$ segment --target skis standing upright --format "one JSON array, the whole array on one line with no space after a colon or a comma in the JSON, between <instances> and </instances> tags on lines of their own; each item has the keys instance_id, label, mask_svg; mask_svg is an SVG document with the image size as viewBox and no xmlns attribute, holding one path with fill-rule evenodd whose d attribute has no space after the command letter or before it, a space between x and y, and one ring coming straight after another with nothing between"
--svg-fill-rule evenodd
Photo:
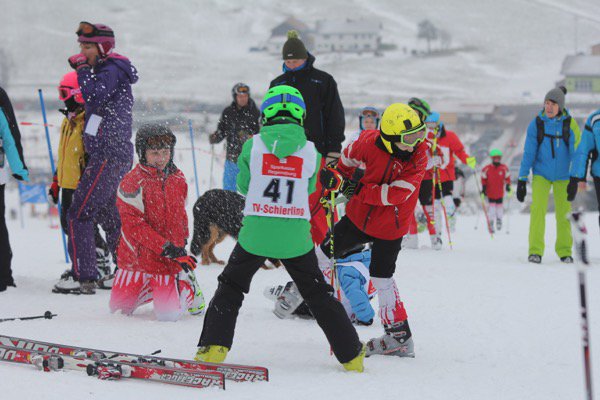
<instances>
[{"instance_id":1,"label":"skis standing upright","mask_svg":"<svg viewBox=\"0 0 600 400\"><path fill-rule=\"evenodd\" d=\"M589 327L586 294L586 289L585 268L589 265L589 261L587 253L587 244L586 242L587 230L584 223L584 216L582 211L572 213L571 218L572 228L575 247L575 251L578 262L579 293L580 295L582 338L585 375L586 395L586 400L593 400L592 378L590 354Z\"/></svg>"}]
</instances>

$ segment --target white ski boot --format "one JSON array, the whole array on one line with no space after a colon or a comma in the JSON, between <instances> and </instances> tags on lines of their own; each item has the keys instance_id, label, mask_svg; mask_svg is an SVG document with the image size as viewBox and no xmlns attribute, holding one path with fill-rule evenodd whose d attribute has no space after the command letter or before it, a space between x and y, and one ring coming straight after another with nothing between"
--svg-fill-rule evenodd
<instances>
[{"instance_id":1,"label":"white ski boot","mask_svg":"<svg viewBox=\"0 0 600 400\"><path fill-rule=\"evenodd\" d=\"M403 248L401 249L418 249L418 244L419 246L418 239L418 235L416 234L408 234L404 236L401 247Z\"/></svg>"},{"instance_id":2,"label":"white ski boot","mask_svg":"<svg viewBox=\"0 0 600 400\"><path fill-rule=\"evenodd\" d=\"M204 313L205 309L205 300L201 289L196 279L195 272L190 270L189 272L181 271L179 274L179 279L185 281L193 292L193 299L192 303L188 309L188 312L193 315L199 315Z\"/></svg>"},{"instance_id":3,"label":"white ski boot","mask_svg":"<svg viewBox=\"0 0 600 400\"><path fill-rule=\"evenodd\" d=\"M441 235L435 234L431 235L430 236L432 248L432 249L437 250L441 250L442 248L442 242Z\"/></svg>"},{"instance_id":4,"label":"white ski boot","mask_svg":"<svg viewBox=\"0 0 600 400\"><path fill-rule=\"evenodd\" d=\"M373 355L382 355L415 358L414 346L410 329L406 320L392 325L384 325L385 334L380 337L369 340L366 345L367 349L366 357Z\"/></svg>"},{"instance_id":5,"label":"white ski boot","mask_svg":"<svg viewBox=\"0 0 600 400\"><path fill-rule=\"evenodd\" d=\"M292 318L292 315L297 308L302 304L304 300L298 291L297 287L293 281L289 281L286 285L282 293L280 294L275 302L275 306L273 311L275 315L279 318L283 319Z\"/></svg>"}]
</instances>

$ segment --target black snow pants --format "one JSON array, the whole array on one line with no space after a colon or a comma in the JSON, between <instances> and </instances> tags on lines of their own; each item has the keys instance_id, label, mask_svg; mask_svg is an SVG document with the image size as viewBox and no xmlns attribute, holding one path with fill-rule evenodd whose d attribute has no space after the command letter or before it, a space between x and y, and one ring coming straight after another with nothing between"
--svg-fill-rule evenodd
<instances>
[{"instance_id":1,"label":"black snow pants","mask_svg":"<svg viewBox=\"0 0 600 400\"><path fill-rule=\"evenodd\" d=\"M319 268L315 252L311 251L301 256L281 260L287 271L297 286L300 293L308 305L324 333L337 359L341 363L348 362L357 356L361 350L362 346L355 329L348 317L341 303L332 295L333 289L325 280ZM237 243L224 270L218 278L219 284L214 296L209 305L204 321L203 329L200 338L198 346L219 345L231 349L238 314L244 298L244 294L249 292L251 282L254 275L264 262L267 257L257 256L246 251Z\"/></svg>"},{"instance_id":2,"label":"black snow pants","mask_svg":"<svg viewBox=\"0 0 600 400\"><path fill-rule=\"evenodd\" d=\"M12 253L10 245L8 232L5 219L5 184L0 185L0 292L6 290L7 286L15 286L14 280L13 280L11 267Z\"/></svg>"}]
</instances>

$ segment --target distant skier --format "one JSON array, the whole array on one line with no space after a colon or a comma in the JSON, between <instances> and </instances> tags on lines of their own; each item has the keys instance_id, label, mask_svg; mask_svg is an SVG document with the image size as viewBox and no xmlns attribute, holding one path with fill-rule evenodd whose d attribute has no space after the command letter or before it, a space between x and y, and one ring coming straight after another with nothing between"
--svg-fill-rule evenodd
<instances>
[{"instance_id":1,"label":"distant skier","mask_svg":"<svg viewBox=\"0 0 600 400\"><path fill-rule=\"evenodd\" d=\"M501 231L502 227L502 220L504 211L503 202L505 191L510 194L511 190L511 180L509 168L505 164L501 163L502 153L499 149L492 149L489 154L492 162L483 168L481 174L482 193L488 200L488 205L490 224L492 232L496 229ZM494 229L494 221L496 225Z\"/></svg>"},{"instance_id":2,"label":"distant skier","mask_svg":"<svg viewBox=\"0 0 600 400\"><path fill-rule=\"evenodd\" d=\"M337 167L322 170L320 178L324 187L329 190L334 190L342 185L363 162L367 167L346 208L346 214L334 227L334 255L330 254L330 245L326 239L317 249L320 267L324 270L332 267L331 256L338 258L359 244L373 242L370 269L371 280L378 293L379 315L384 327L385 335L370 340L367 344L367 356L378 354L406 357L414 357L413 341L406 311L393 277L403 238L406 234L418 199L419 188L426 170L428 144L423 142L425 138L425 125L414 110L405 104L395 103L386 108L382 116L380 130L364 131L359 139L344 149Z\"/></svg>"},{"instance_id":3,"label":"distant skier","mask_svg":"<svg viewBox=\"0 0 600 400\"><path fill-rule=\"evenodd\" d=\"M173 157L176 138L169 128L156 124L141 126L136 135L135 145L140 163L122 179L119 189L117 203L122 223L121 237L118 248L119 264L110 298L110 312L119 310L128 315L141 305L153 301L154 313L159 321L175 321L188 311L193 314L201 313L204 308L204 299L193 275L197 260L187 254L185 248L189 233L185 205L187 198L187 183L184 175L174 164Z\"/></svg>"},{"instance_id":4,"label":"distant skier","mask_svg":"<svg viewBox=\"0 0 600 400\"><path fill-rule=\"evenodd\" d=\"M0 292L5 291L9 286L16 287L11 269L12 251L10 246L8 230L6 225L5 216L5 186L8 181L9 171L8 169L9 165L13 177L20 181L29 181L29 173L24 160L20 134L17 123L11 103L4 89L0 87Z\"/></svg>"},{"instance_id":5,"label":"distant skier","mask_svg":"<svg viewBox=\"0 0 600 400\"><path fill-rule=\"evenodd\" d=\"M132 109L134 100L131 87L138 79L136 69L127 58L113 52L115 44L114 31L106 25L81 22L76 33L80 44L81 53L71 56L68 60L72 68L76 70L85 105L86 121L84 132L84 146L89 159L73 197L73 201L68 213L70 250L73 255L74 272L80 284L80 294L94 294L98 277L94 228L96 222L103 228L109 248L116 260L115 251L121 226L116 204L116 194L119 183L125 174L131 167L133 159L132 130Z\"/></svg>"},{"instance_id":6,"label":"distant skier","mask_svg":"<svg viewBox=\"0 0 600 400\"><path fill-rule=\"evenodd\" d=\"M310 231L309 194L315 190L320 158L313 143L306 140L303 124L306 113L306 107L301 94L297 89L283 84L272 88L266 93L261 107L263 126L258 134L245 143L238 162L240 170L237 181L238 191L246 196L245 214L238 241L225 268L218 278L219 284L207 310L195 360L210 362L223 362L232 346L238 314L253 277L267 257L280 259L324 332L338 361L348 370L363 371L364 348L342 305L332 296L333 288L327 284L319 268Z\"/></svg>"},{"instance_id":7,"label":"distant skier","mask_svg":"<svg viewBox=\"0 0 600 400\"><path fill-rule=\"evenodd\" d=\"M211 144L220 143L224 138L226 141L226 156L223 179L223 189L236 192L236 178L239 171L236 163L244 143L255 134L259 131L259 127L260 112L251 96L250 87L242 82L235 84L231 91L233 99L232 103L224 109L218 123L217 130L209 136L209 141Z\"/></svg>"},{"instance_id":8,"label":"distant skier","mask_svg":"<svg viewBox=\"0 0 600 400\"><path fill-rule=\"evenodd\" d=\"M428 130L428 139L431 144L429 155L430 161L419 195L420 201L429 217L435 221L435 226L428 223L432 247L439 250L442 246L443 216L442 200L446 211L450 231L454 231L456 223L456 208L453 198L453 184L455 179L454 156L458 157L461 161L472 169L476 168L476 159L468 154L459 138L453 131L447 130L442 121L438 112L432 112L426 119Z\"/></svg>"},{"instance_id":9,"label":"distant skier","mask_svg":"<svg viewBox=\"0 0 600 400\"><path fill-rule=\"evenodd\" d=\"M562 87L551 89L545 96L543 108L528 126L523 156L521 163L516 194L518 201L523 202L527 193L526 185L530 171L533 170L532 189L532 202L530 212L529 247L529 262L536 263L541 263L545 247L544 237L546 215L550 191L552 187L554 201L557 232L555 250L561 261L565 263L573 263L572 248L573 241L570 222L567 217L571 211L571 206L567 198L567 187L569 183L569 171L571 162L574 158L575 150L581 138L581 133L575 118L571 117L565 106L565 100L566 88Z\"/></svg>"},{"instance_id":10,"label":"distant skier","mask_svg":"<svg viewBox=\"0 0 600 400\"><path fill-rule=\"evenodd\" d=\"M350 135L347 139L347 145L357 140L361 133L366 130L375 130L379 128L380 118L380 113L376 108L371 106L367 106L360 110L359 115L358 113L359 130Z\"/></svg>"}]
</instances>

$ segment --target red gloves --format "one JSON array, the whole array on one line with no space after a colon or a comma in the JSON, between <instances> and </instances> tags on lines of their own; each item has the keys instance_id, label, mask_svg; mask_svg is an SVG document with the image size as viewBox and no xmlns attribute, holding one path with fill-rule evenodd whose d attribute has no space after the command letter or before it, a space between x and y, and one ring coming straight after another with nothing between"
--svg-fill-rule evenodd
<instances>
[{"instance_id":1,"label":"red gloves","mask_svg":"<svg viewBox=\"0 0 600 400\"><path fill-rule=\"evenodd\" d=\"M331 167L324 167L320 172L319 178L321 183L325 189L331 192L335 192L339 191L342 185L344 178L340 172L336 169Z\"/></svg>"},{"instance_id":2,"label":"red gloves","mask_svg":"<svg viewBox=\"0 0 600 400\"><path fill-rule=\"evenodd\" d=\"M82 54L80 53L72 56L68 58L68 61L70 65L73 69L78 70L85 67L89 68L91 67L88 62L86 57Z\"/></svg>"},{"instance_id":3,"label":"red gloves","mask_svg":"<svg viewBox=\"0 0 600 400\"><path fill-rule=\"evenodd\" d=\"M58 204L59 191L60 189L58 183L57 177L56 173L53 177L53 180L48 192L48 197L50 201L54 204Z\"/></svg>"}]
</instances>

